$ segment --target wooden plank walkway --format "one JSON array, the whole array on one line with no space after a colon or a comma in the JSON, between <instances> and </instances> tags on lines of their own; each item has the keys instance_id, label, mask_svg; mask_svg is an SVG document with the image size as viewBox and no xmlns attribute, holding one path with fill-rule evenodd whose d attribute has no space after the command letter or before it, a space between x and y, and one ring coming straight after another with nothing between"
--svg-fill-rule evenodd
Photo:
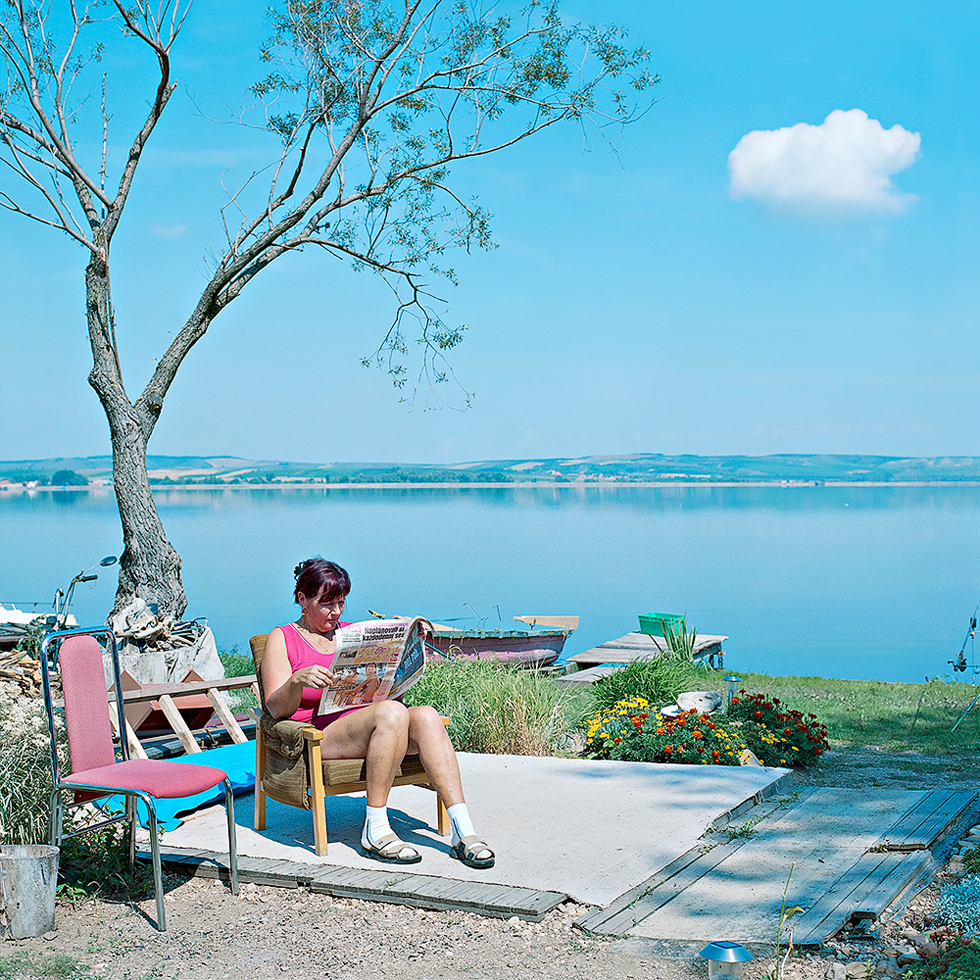
<instances>
[{"instance_id":1,"label":"wooden plank walkway","mask_svg":"<svg viewBox=\"0 0 980 980\"><path fill-rule=\"evenodd\" d=\"M469 881L422 875L404 871L356 869L334 865L315 865L292 861L239 856L239 875L241 882L292 888L304 885L314 891L341 897L402 904L431 909L465 911L497 918L517 917L532 922L540 921L547 913L568 899L567 894L508 885ZM161 858L164 863L200 877L228 879L226 857L210 851L161 847ZM139 858L149 860L149 851L140 851Z\"/></svg>"},{"instance_id":2,"label":"wooden plank walkway","mask_svg":"<svg viewBox=\"0 0 980 980\"><path fill-rule=\"evenodd\" d=\"M719 936L746 943L771 943L789 871L793 868L786 903L806 909L792 921L797 946L817 945L836 932L852 918L877 918L907 887L933 868L930 849L973 806L979 794L968 792L868 792L825 788L805 791L776 803L772 799L748 811L741 835L734 827L686 853L603 909L596 909L581 918L577 924L595 933L649 940L709 940Z\"/></svg>"},{"instance_id":3,"label":"wooden plank walkway","mask_svg":"<svg viewBox=\"0 0 980 980\"><path fill-rule=\"evenodd\" d=\"M666 641L661 637L655 637L639 632L631 632L622 637L607 641L593 648L568 658L569 662L585 668L606 664L625 664L637 659L659 657L666 649ZM722 666L722 643L730 637L722 635L697 634L694 653L696 658L702 659L714 666ZM715 657L719 661L715 665Z\"/></svg>"}]
</instances>

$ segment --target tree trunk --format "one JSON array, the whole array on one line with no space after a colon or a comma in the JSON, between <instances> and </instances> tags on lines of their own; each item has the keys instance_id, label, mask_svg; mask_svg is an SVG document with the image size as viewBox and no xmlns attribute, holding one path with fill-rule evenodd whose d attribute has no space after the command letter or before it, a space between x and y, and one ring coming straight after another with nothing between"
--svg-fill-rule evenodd
<instances>
[{"instance_id":1,"label":"tree trunk","mask_svg":"<svg viewBox=\"0 0 980 980\"><path fill-rule=\"evenodd\" d=\"M102 258L93 258L86 271L87 318L93 361L89 382L98 395L107 417L112 441L114 486L123 533L124 549L120 562L119 581L113 612L117 612L138 597L157 605L159 613L179 618L186 608L186 598L180 576L181 559L167 538L150 489L146 463L147 444L163 405L151 398L132 404L125 390L116 349L109 290L108 268Z\"/></svg>"},{"instance_id":2,"label":"tree trunk","mask_svg":"<svg viewBox=\"0 0 980 980\"><path fill-rule=\"evenodd\" d=\"M186 598L180 575L181 559L167 538L149 486L146 463L146 447L133 420L107 413L112 438L114 487L123 531L124 549L120 564L119 579L113 612L120 610L138 597L157 605L160 613L180 619L186 607Z\"/></svg>"}]
</instances>

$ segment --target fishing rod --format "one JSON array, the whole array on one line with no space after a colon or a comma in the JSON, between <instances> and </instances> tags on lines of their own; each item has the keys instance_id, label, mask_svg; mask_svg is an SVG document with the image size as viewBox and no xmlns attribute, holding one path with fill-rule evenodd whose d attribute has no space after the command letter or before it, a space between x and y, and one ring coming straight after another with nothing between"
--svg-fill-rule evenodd
<instances>
[{"instance_id":1,"label":"fishing rod","mask_svg":"<svg viewBox=\"0 0 980 980\"><path fill-rule=\"evenodd\" d=\"M953 670L965 672L967 665L965 655L966 642L975 640L977 621L976 617L980 606L979 601L972 615L967 633L956 661L947 661L953 665ZM978 693L950 730L950 734L957 728L969 712L980 699L980 693ZM974 679L978 672L975 661L975 643L971 642L971 665Z\"/></svg>"},{"instance_id":2,"label":"fishing rod","mask_svg":"<svg viewBox=\"0 0 980 980\"><path fill-rule=\"evenodd\" d=\"M971 661L969 666L965 657L965 649L968 642L974 639L977 625L977 612L980 611L980 603L979 601L972 614L967 632L960 650L955 661L951 660L946 662L952 666L953 671L966 672L968 665L975 677L980 672L975 661L975 646L971 642Z\"/></svg>"}]
</instances>

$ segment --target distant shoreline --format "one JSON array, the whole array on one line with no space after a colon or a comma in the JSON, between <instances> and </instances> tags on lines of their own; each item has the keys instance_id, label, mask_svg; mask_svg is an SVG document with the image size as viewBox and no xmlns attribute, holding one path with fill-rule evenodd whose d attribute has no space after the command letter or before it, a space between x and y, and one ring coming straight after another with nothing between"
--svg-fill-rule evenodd
<instances>
[{"instance_id":1,"label":"distant shoreline","mask_svg":"<svg viewBox=\"0 0 980 980\"><path fill-rule=\"evenodd\" d=\"M394 489L557 489L574 490L599 488L615 490L637 488L745 488L808 489L831 488L952 488L980 488L980 481L835 481L774 480L766 481L646 481L584 480L555 482L551 481L465 482L456 481L438 482L335 482L327 483L299 480L272 484L252 483L185 483L151 484L151 491L198 490L276 491L298 489L342 490L365 489L389 490ZM91 485L85 486L43 486L29 487L13 485L0 485L0 494L51 492L112 492L112 485Z\"/></svg>"}]
</instances>

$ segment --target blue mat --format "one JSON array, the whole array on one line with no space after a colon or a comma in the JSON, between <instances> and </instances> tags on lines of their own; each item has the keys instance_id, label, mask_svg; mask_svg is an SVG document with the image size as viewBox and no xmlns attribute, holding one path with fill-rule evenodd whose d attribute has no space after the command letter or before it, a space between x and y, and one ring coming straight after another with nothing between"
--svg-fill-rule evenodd
<instances>
[{"instance_id":1,"label":"blue mat","mask_svg":"<svg viewBox=\"0 0 980 980\"><path fill-rule=\"evenodd\" d=\"M255 784L255 741L228 745L174 758L167 761L185 764L210 766L225 771L236 794L252 791ZM187 797L156 800L157 825L164 831L173 830L183 822L181 814L186 814L210 803L224 800L224 786L220 782L216 787L206 792ZM112 796L98 805L109 815L123 812L125 805L125 796ZM146 807L141 800L137 800L137 811L139 822L144 828L148 826L148 815Z\"/></svg>"}]
</instances>

